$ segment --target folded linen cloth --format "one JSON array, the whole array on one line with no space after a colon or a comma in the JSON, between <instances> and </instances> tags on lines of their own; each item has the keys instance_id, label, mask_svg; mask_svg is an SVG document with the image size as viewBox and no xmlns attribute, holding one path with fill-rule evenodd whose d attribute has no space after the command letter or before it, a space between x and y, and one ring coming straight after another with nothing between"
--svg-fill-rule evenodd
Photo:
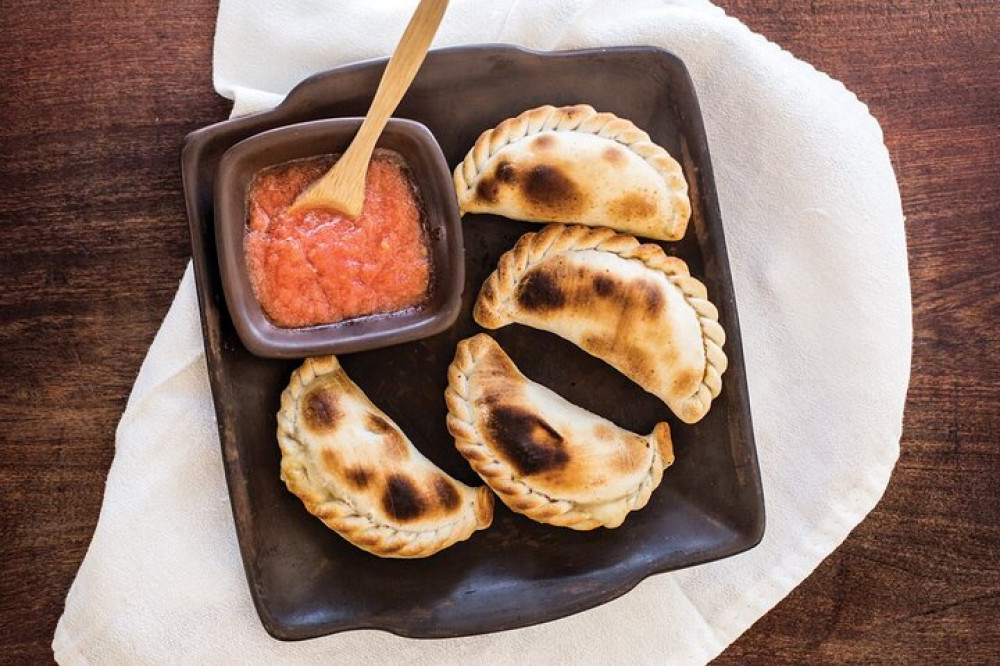
<instances>
[{"instance_id":1,"label":"folded linen cloth","mask_svg":"<svg viewBox=\"0 0 1000 666\"><path fill-rule=\"evenodd\" d=\"M56 660L63 664L166 663L409 663L555 663L703 663L714 657L803 580L845 537L881 498L897 456L912 337L903 216L896 182L877 122L845 87L766 41L706 1L453 0L435 45L504 41L542 50L650 43L674 51L686 62L698 91L710 142L741 319L755 429L767 506L768 531L758 548L720 562L653 577L623 597L592 610L551 623L504 633L458 639L415 641L375 631L356 631L299 643L281 643L268 637L254 612L242 569L222 470L190 266L140 373L117 432L116 451L94 540L69 594L53 643ZM234 100L234 115L273 106L300 79L323 68L389 53L415 5L415 0L363 3L305 0L221 0L214 61L216 89Z\"/></svg>"}]
</instances>

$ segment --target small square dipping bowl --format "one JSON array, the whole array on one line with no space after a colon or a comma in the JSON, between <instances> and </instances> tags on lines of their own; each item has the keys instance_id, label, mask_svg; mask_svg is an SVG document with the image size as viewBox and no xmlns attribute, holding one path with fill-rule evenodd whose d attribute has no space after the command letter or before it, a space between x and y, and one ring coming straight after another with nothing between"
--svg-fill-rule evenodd
<instances>
[{"instance_id":1,"label":"small square dipping bowl","mask_svg":"<svg viewBox=\"0 0 1000 666\"><path fill-rule=\"evenodd\" d=\"M235 144L221 157L216 178L214 208L218 256L226 303L239 337L250 352L261 357L288 358L356 352L429 337L449 327L458 317L464 281L464 254L460 216L450 170L441 149L431 132L422 123L391 118L376 146L397 152L405 161L419 193L422 220L427 237L431 264L429 296L424 303L401 312L363 316L335 323L296 328L278 327L267 318L253 291L245 258L244 241L247 228L247 197L252 180L260 170L289 161L344 152L362 124L362 118L341 118L300 123L263 132Z\"/></svg>"}]
</instances>

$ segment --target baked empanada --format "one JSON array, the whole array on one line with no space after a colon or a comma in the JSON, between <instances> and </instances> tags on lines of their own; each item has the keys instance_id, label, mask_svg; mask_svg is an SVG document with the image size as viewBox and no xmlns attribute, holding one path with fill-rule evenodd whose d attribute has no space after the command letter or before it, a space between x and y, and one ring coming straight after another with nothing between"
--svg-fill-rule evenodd
<instances>
[{"instance_id":1,"label":"baked empanada","mask_svg":"<svg viewBox=\"0 0 1000 666\"><path fill-rule=\"evenodd\" d=\"M472 488L448 476L414 447L402 431L350 380L334 356L307 359L292 375L289 386L283 391L278 419L278 440L282 451L281 476L290 491L301 499L308 511L353 544L380 557L411 558L428 556L470 536L475 530L490 526L494 501L487 487Z\"/></svg>"},{"instance_id":2,"label":"baked empanada","mask_svg":"<svg viewBox=\"0 0 1000 666\"><path fill-rule=\"evenodd\" d=\"M725 339L715 306L708 300L704 284L690 276L687 265L680 259L667 256L659 246L639 243L635 238L604 229L575 226L552 225L539 232L526 234L500 259L497 270L485 281L473 312L477 323L492 330L514 322L555 333L608 363L667 404L680 419L690 424L702 419L721 390L727 359L722 349Z\"/></svg>"},{"instance_id":3,"label":"baked empanada","mask_svg":"<svg viewBox=\"0 0 1000 666\"><path fill-rule=\"evenodd\" d=\"M461 212L489 213L523 221L572 223L607 227L653 239L676 240L683 237L691 212L686 179L678 162L633 123L609 113L599 113L588 104L564 107L542 106L522 113L483 133L453 175Z\"/></svg>"},{"instance_id":4,"label":"baked empanada","mask_svg":"<svg viewBox=\"0 0 1000 666\"><path fill-rule=\"evenodd\" d=\"M507 506L539 522L581 530L620 526L629 512L645 507L653 490L661 483L664 468L674 462L669 426L662 422L646 437L622 429L607 420L566 401L548 388L527 379L491 337L482 333L460 342L448 375L449 384L445 394L448 411L447 423L460 452Z\"/></svg>"}]
</instances>

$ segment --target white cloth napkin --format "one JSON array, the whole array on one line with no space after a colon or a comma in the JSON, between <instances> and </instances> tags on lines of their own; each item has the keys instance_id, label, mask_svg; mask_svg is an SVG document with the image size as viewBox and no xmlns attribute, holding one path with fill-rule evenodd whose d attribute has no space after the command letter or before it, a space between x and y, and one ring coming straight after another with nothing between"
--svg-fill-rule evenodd
<instances>
[{"instance_id":1,"label":"white cloth napkin","mask_svg":"<svg viewBox=\"0 0 1000 666\"><path fill-rule=\"evenodd\" d=\"M739 305L753 415L767 507L767 533L758 548L724 561L653 577L623 597L590 611L539 626L492 635L418 642L375 631L357 631L299 643L279 643L264 633L252 606L238 552L225 484L201 340L191 268L144 363L117 433L117 448L94 541L71 589L52 646L62 664L171 664L454 663L703 663L715 656L803 580L881 498L898 454L912 334L903 216L897 187L879 126L863 105L842 85L778 48L705 1L453 0L435 45L507 41L542 50L647 43L675 51L687 63L699 94L711 149ZM324 0L222 0L214 61L216 89L234 100L237 114L272 106L301 78L325 68L390 52L416 0L364 3Z\"/></svg>"}]
</instances>

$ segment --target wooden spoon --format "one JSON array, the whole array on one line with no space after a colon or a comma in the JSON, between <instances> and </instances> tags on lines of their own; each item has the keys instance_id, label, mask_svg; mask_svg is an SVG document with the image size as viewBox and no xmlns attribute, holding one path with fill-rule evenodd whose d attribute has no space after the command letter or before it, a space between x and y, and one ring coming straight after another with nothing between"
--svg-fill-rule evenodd
<instances>
[{"instance_id":1,"label":"wooden spoon","mask_svg":"<svg viewBox=\"0 0 1000 666\"><path fill-rule=\"evenodd\" d=\"M365 196L365 181L369 163L377 141L390 117L413 80L423 61L447 7L449 0L421 0L386 67L370 108L356 136L348 148L330 170L298 197L289 210L293 212L307 208L324 208L336 210L354 219L362 212Z\"/></svg>"}]
</instances>

